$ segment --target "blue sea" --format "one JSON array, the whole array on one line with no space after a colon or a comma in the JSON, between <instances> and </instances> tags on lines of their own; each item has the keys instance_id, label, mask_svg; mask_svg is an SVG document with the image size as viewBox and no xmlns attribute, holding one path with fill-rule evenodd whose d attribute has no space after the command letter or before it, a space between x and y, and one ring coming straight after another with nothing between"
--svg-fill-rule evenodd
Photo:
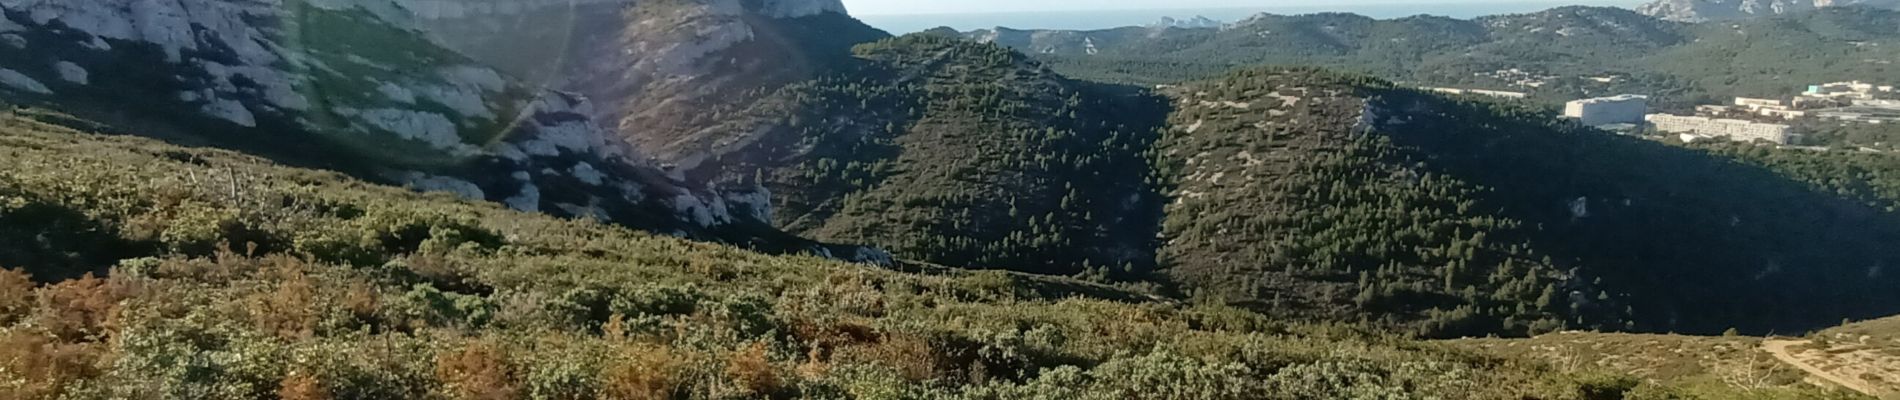
<instances>
[{"instance_id":1,"label":"blue sea","mask_svg":"<svg viewBox=\"0 0 1900 400\"><path fill-rule=\"evenodd\" d=\"M1424 14L1462 18L1469 18L1487 15L1533 12L1573 4L1578 2L1506 1L1461 2L1408 4L1345 4L1329 6L1270 6L1251 8L1208 8L1038 12L998 13L885 15L854 15L859 19L871 25L895 34L911 33L947 25L961 31L992 28L1089 30L1153 24L1165 16L1180 19L1202 16L1226 23L1235 22L1260 13L1292 15L1326 12L1349 12L1377 18L1396 18ZM1640 0L1590 1L1594 5L1633 7L1644 2Z\"/></svg>"}]
</instances>

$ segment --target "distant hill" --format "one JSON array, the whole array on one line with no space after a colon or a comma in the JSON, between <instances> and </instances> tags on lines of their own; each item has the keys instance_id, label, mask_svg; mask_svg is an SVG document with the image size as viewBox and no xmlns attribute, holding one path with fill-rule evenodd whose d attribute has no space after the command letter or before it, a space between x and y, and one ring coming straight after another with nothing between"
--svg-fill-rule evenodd
<instances>
[{"instance_id":1,"label":"distant hill","mask_svg":"<svg viewBox=\"0 0 1900 400\"><path fill-rule=\"evenodd\" d=\"M1430 335L1482 335L1489 332L1537 333L1569 328L1716 333L1732 327L1748 332L1795 331L1830 325L1847 316L1883 316L1900 310L1886 266L1900 261L1900 250L1884 243L1900 238L1899 179L1883 170L1900 166L1895 156L1767 150L1744 145L1685 148L1569 126L1542 112L1414 92L1379 80L1304 70L1248 69L1224 77L1168 89L1177 102L1158 148L1174 201L1165 210L1160 269L1202 295L1248 305L1263 311L1332 319L1366 319L1415 328Z\"/></svg>"},{"instance_id":2,"label":"distant hill","mask_svg":"<svg viewBox=\"0 0 1900 400\"><path fill-rule=\"evenodd\" d=\"M1900 18L1900 12L1858 7L1838 7L1729 24L1690 24L1668 21L1618 8L1565 7L1534 13L1493 16L1464 20L1427 16L1382 20L1347 14L1263 15L1220 29L1162 29L1134 27L1097 31L1033 31L983 30L964 33L967 38L1007 45L1043 59L1060 72L1084 79L1152 85L1202 78L1252 64L1316 66L1363 73L1416 85L1522 91L1548 102L1619 93L1649 93L1661 106L1679 108L1720 101L1733 96L1786 96L1808 83L1844 80L1900 81L1900 75L1883 63L1900 56L1900 47L1881 44L1900 43L1900 28L1884 22Z\"/></svg>"},{"instance_id":3,"label":"distant hill","mask_svg":"<svg viewBox=\"0 0 1900 400\"><path fill-rule=\"evenodd\" d=\"M1784 0L1762 1L1730 0L1657 0L1638 7L1638 12L1655 17L1676 21L1691 22L1723 21L1799 13L1827 7L1872 7L1890 9L1900 8L1900 1L1886 0Z\"/></svg>"}]
</instances>

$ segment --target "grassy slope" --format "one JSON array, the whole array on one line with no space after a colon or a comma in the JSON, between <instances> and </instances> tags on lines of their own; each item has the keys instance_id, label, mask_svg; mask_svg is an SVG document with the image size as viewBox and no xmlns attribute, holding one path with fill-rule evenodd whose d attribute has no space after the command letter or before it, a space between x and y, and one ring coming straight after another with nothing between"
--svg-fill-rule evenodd
<instances>
[{"instance_id":1,"label":"grassy slope","mask_svg":"<svg viewBox=\"0 0 1900 400\"><path fill-rule=\"evenodd\" d=\"M1852 398L1858 395L1839 389L1816 390L1802 371L1779 361L1760 348L1764 338L1739 336L1715 337L1581 333L1557 333L1530 339L1479 339L1459 340L1451 343L1504 357L1545 360L1560 370L1606 369L1626 372L1646 381L1666 382L1688 398L1720 398L1719 393L1740 388L1758 398L1787 399Z\"/></svg>"},{"instance_id":2,"label":"grassy slope","mask_svg":"<svg viewBox=\"0 0 1900 400\"><path fill-rule=\"evenodd\" d=\"M41 121L58 118L8 113L0 122L0 235L40 232L0 253L0 263L24 268L39 284L9 271L0 280L0 393L9 398L271 398L513 398L732 398L1024 398L1032 393L1063 398L1303 398L1343 394L1406 393L1397 398L1577 398L1638 383L1558 373L1536 364L1472 354L1450 347L1327 327L1278 324L1238 310L1133 300L1143 295L1061 280L992 272L915 275L799 257L773 257L587 223L564 221L350 180L335 173L289 168L231 152L175 147L144 139L92 135ZM108 277L68 279L76 272L111 265Z\"/></svg>"}]
</instances>

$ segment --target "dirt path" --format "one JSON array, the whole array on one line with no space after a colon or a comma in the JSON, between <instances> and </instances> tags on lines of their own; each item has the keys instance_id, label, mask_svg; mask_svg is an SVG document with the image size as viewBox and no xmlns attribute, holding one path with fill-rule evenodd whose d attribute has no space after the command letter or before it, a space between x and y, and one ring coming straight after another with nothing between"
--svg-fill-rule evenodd
<instances>
[{"instance_id":1,"label":"dirt path","mask_svg":"<svg viewBox=\"0 0 1900 400\"><path fill-rule=\"evenodd\" d=\"M1789 351L1789 347L1808 343L1808 341L1796 340L1765 340L1762 344L1762 350L1767 351L1779 360L1787 364L1795 367L1813 376L1869 396L1878 396L1877 390L1865 382L1855 378L1840 376L1807 363Z\"/></svg>"}]
</instances>

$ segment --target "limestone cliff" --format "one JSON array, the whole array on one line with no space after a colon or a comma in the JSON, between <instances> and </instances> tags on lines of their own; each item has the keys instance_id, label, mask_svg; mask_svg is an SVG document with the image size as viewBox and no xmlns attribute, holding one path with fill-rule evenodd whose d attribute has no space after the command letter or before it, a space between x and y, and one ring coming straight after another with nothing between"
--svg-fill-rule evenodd
<instances>
[{"instance_id":1,"label":"limestone cliff","mask_svg":"<svg viewBox=\"0 0 1900 400\"><path fill-rule=\"evenodd\" d=\"M812 78L850 60L850 46L888 36L845 15L839 0L603 0L568 3L509 13L434 10L417 14L428 17L419 22L444 44L541 85L584 94L598 104L592 116L660 164L688 167L751 142L758 129L756 122L727 118L753 106L759 97L786 84Z\"/></svg>"},{"instance_id":2,"label":"limestone cliff","mask_svg":"<svg viewBox=\"0 0 1900 400\"><path fill-rule=\"evenodd\" d=\"M321 165L422 190L451 192L470 199L500 202L521 210L608 221L654 231L774 250L878 255L853 247L829 248L770 229L756 188L719 189L681 181L652 166L619 135L594 122L601 109L580 94L543 89L430 41L418 28L433 17L529 13L538 2L399 0L0 0L0 98L9 103L61 109L185 143L237 148L293 163ZM786 4L776 9L789 15L813 10ZM561 0L562 5L591 4Z\"/></svg>"}]
</instances>

